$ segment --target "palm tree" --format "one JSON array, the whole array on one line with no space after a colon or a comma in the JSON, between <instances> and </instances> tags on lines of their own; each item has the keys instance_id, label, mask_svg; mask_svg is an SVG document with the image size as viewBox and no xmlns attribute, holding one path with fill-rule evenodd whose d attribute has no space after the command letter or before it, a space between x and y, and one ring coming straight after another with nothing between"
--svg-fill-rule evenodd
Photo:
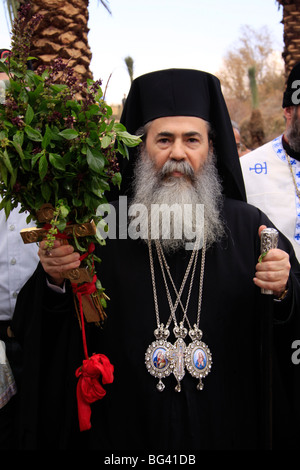
<instances>
[{"instance_id":1,"label":"palm tree","mask_svg":"<svg viewBox=\"0 0 300 470\"><path fill-rule=\"evenodd\" d=\"M125 63L127 68L128 73L130 78L130 82L132 83L134 74L134 62L132 58L133 57L127 56L124 60Z\"/></svg>"},{"instance_id":2,"label":"palm tree","mask_svg":"<svg viewBox=\"0 0 300 470\"><path fill-rule=\"evenodd\" d=\"M67 61L81 81L85 81L93 76L90 70L90 65L92 54L88 42L88 20L89 16L88 9L89 0L31 0L32 12L34 14L39 13L43 18L34 32L32 39L32 44L31 55L38 59L33 63L35 68L41 65L47 66L56 58L60 57L65 61ZM6 0L8 10L10 17L14 16L21 3L27 3L27 0ZM100 0L101 4L105 7L107 11L111 14L107 0Z\"/></svg>"},{"instance_id":3,"label":"palm tree","mask_svg":"<svg viewBox=\"0 0 300 470\"><path fill-rule=\"evenodd\" d=\"M284 50L282 55L285 63L285 71L287 76L295 64L300 61L300 0L277 0L277 3L283 7L283 17L282 22L284 26Z\"/></svg>"},{"instance_id":4,"label":"palm tree","mask_svg":"<svg viewBox=\"0 0 300 470\"><path fill-rule=\"evenodd\" d=\"M252 100L252 110L251 117L249 123L249 130L251 138L251 148L254 149L259 147L263 145L265 136L264 133L264 129L263 120L261 112L259 108L259 102L257 85L256 80L256 68L257 67L253 66L248 69L248 74L251 94Z\"/></svg>"}]
</instances>

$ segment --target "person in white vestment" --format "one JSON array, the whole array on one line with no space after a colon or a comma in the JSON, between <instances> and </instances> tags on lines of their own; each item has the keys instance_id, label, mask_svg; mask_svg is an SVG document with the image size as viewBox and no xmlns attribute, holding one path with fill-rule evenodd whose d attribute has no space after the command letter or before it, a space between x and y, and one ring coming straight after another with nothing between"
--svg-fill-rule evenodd
<instances>
[{"instance_id":1,"label":"person in white vestment","mask_svg":"<svg viewBox=\"0 0 300 470\"><path fill-rule=\"evenodd\" d=\"M0 450L5 450L12 449L14 445L13 424L14 423L15 397L18 387L19 376L21 372L21 360L20 347L11 335L10 330L10 325L14 311L18 294L21 288L33 273L37 266L39 259L37 254L38 248L36 244L24 245L20 232L23 229L33 225L26 222L28 213L19 213L20 207L16 207L10 214L7 219L4 209L0 209L0 235L1 239L0 246ZM0 72L0 106L5 98L5 91L7 76ZM0 49L0 58L5 58L10 52L6 49Z\"/></svg>"},{"instance_id":2,"label":"person in white vestment","mask_svg":"<svg viewBox=\"0 0 300 470\"><path fill-rule=\"evenodd\" d=\"M267 214L276 227L289 238L295 250L298 260L300 260L300 105L300 62L293 68L288 78L282 104L286 125L284 133L257 149L241 157L240 161L243 173L248 203L257 207Z\"/></svg>"}]
</instances>

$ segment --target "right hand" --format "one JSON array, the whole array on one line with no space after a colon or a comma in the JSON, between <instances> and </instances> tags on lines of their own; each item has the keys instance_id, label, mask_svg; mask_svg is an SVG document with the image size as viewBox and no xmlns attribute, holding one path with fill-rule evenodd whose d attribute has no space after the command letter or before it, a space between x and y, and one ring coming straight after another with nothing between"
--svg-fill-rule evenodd
<instances>
[{"instance_id":1,"label":"right hand","mask_svg":"<svg viewBox=\"0 0 300 470\"><path fill-rule=\"evenodd\" d=\"M61 244L60 240L55 240L54 245L49 254L47 254L46 241L42 241L39 246L38 254L42 265L45 271L51 279L51 283L58 285L62 285L64 281L62 274L65 271L78 268L80 265L80 254L74 251L74 249L71 245L67 244Z\"/></svg>"}]
</instances>

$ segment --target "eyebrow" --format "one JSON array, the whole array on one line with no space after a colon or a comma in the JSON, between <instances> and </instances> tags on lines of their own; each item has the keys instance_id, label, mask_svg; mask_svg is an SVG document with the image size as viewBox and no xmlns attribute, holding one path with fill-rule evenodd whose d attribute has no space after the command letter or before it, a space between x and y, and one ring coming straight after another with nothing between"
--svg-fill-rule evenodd
<instances>
[{"instance_id":1,"label":"eyebrow","mask_svg":"<svg viewBox=\"0 0 300 470\"><path fill-rule=\"evenodd\" d=\"M198 137L202 140L204 139L203 134L197 131L191 131L183 133L183 136L185 137L200 136ZM167 131L161 131L163 132L159 132L156 137L158 138L161 137L173 137L174 135L174 133Z\"/></svg>"}]
</instances>

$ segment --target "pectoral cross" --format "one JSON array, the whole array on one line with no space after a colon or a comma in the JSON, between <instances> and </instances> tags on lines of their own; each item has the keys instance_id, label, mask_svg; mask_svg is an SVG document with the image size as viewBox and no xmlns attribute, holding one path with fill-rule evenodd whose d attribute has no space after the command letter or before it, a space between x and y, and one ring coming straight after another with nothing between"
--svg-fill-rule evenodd
<instances>
[{"instance_id":1,"label":"pectoral cross","mask_svg":"<svg viewBox=\"0 0 300 470\"><path fill-rule=\"evenodd\" d=\"M173 347L174 348L171 354L171 359L174 363L174 366L173 373L178 383L175 389L178 392L182 391L181 390L181 386L180 382L183 378L185 374L185 366L184 355L186 347L186 346L182 338L178 338L175 343Z\"/></svg>"}]
</instances>

